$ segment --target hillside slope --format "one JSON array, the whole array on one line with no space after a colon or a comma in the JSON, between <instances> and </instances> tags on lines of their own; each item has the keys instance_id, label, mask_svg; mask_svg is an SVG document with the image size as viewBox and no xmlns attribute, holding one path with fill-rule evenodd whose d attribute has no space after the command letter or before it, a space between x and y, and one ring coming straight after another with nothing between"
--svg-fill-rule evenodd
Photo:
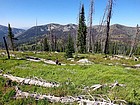
<instances>
[{"instance_id":1,"label":"hillside slope","mask_svg":"<svg viewBox=\"0 0 140 105\"><path fill-rule=\"evenodd\" d=\"M61 38L65 39L70 32L71 34L75 39L76 35L77 25L73 24L69 24L65 25L56 24L52 23L53 24L50 24L38 26L37 27L35 26L29 29L20 35L18 37L19 40L18 43L25 43L30 42L34 43L36 40L36 39L40 40L39 39L43 38L47 35L48 37L50 34L50 26L51 28L51 34L53 34L57 38ZM131 39L131 38L136 32L136 28L134 27L129 27L117 24L115 24L111 26L110 34L112 39L115 40L119 40L126 41L126 39ZM94 36L100 35L99 34L99 27L101 26L97 25L95 26L93 26L93 30L92 31ZM105 26L102 26L103 31L102 29L101 35L105 35Z\"/></svg>"}]
</instances>

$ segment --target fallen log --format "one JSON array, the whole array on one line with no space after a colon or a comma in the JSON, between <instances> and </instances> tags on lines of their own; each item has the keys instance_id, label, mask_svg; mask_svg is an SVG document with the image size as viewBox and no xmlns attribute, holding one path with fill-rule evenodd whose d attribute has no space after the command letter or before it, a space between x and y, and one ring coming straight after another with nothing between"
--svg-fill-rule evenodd
<instances>
[{"instance_id":1,"label":"fallen log","mask_svg":"<svg viewBox=\"0 0 140 105\"><path fill-rule=\"evenodd\" d=\"M59 87L60 84L55 82L47 82L44 80L40 80L36 78L36 79L23 78L10 75L6 74L1 75L4 76L4 77L16 82L29 85L34 85L46 87Z\"/></svg>"},{"instance_id":2,"label":"fallen log","mask_svg":"<svg viewBox=\"0 0 140 105\"><path fill-rule=\"evenodd\" d=\"M115 83L111 84L109 87L113 89L114 88L117 86L124 87L126 85L122 84L119 84L118 81L115 81Z\"/></svg>"},{"instance_id":3,"label":"fallen log","mask_svg":"<svg viewBox=\"0 0 140 105\"><path fill-rule=\"evenodd\" d=\"M111 88L112 89L116 87L117 86L123 87L127 86L123 84L119 84L118 81L115 81L115 83L109 84L96 84L89 87L88 86L84 87L85 88L81 90L89 92L87 91L95 91L99 89L101 89L107 86Z\"/></svg>"},{"instance_id":4,"label":"fallen log","mask_svg":"<svg viewBox=\"0 0 140 105\"><path fill-rule=\"evenodd\" d=\"M30 61L39 62L41 61L40 58L35 57L31 56L27 56L26 59Z\"/></svg>"},{"instance_id":5,"label":"fallen log","mask_svg":"<svg viewBox=\"0 0 140 105\"><path fill-rule=\"evenodd\" d=\"M31 97L36 99L37 100L46 99L50 102L59 102L64 104L68 104L72 103L71 104L75 102L79 104L80 105L119 105L127 101L121 100L119 104L116 104L114 103L115 101L116 100L112 101L108 98L108 100L106 100L102 98L102 99L101 101L99 97L99 100L97 96L96 100L92 100L86 99L79 97L66 96L64 97L57 97L49 95L42 95L34 93L22 92L17 86L15 87L16 93L15 98L17 99L22 98L26 98Z\"/></svg>"},{"instance_id":6,"label":"fallen log","mask_svg":"<svg viewBox=\"0 0 140 105\"><path fill-rule=\"evenodd\" d=\"M92 89L93 87L93 90L96 90L103 87L103 85L97 84L93 85L90 87Z\"/></svg>"}]
</instances>

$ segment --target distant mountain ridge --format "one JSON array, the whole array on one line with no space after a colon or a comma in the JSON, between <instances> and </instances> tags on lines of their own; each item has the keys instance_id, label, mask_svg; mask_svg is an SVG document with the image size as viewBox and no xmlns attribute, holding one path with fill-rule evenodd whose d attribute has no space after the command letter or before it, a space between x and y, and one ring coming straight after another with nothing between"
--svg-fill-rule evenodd
<instances>
[{"instance_id":1,"label":"distant mountain ridge","mask_svg":"<svg viewBox=\"0 0 140 105\"><path fill-rule=\"evenodd\" d=\"M27 43L31 41L32 42L36 41L38 38L38 40L45 37L45 36L49 36L50 34L50 26L51 28L51 34L52 34L58 38L62 38L64 39L68 36L69 32L75 39L76 35L77 31L76 32L77 28L77 25L73 24L62 25L53 23L52 24L48 24L39 26L35 27L37 26L32 27L29 29L25 31L25 32L18 36L19 42L20 43ZM111 38L115 40L120 40L124 41L127 39L125 38L130 39L136 32L136 27L130 27L118 24L113 24L115 25L111 25L110 32ZM95 34L95 37L98 33L99 35L99 27L100 27L99 25L95 25L94 27L93 25L92 32L94 36ZM102 26L103 29L104 27L104 31L101 32L105 34L105 26Z\"/></svg>"},{"instance_id":2,"label":"distant mountain ridge","mask_svg":"<svg viewBox=\"0 0 140 105\"><path fill-rule=\"evenodd\" d=\"M35 40L35 38L42 38L42 37L50 35L50 31L51 33L52 34L58 38L62 38L68 35L68 33L72 33L70 34L75 35L76 33L77 25L73 24L62 25L53 23L51 24L43 25L39 26L35 27L37 26L32 27L23 33L19 36L18 35L19 42L25 43L27 42Z\"/></svg>"},{"instance_id":3,"label":"distant mountain ridge","mask_svg":"<svg viewBox=\"0 0 140 105\"><path fill-rule=\"evenodd\" d=\"M1 39L5 36L7 36L8 32L8 27L6 26L0 25L0 42L4 39ZM12 28L12 31L15 36L16 37L20 35L24 32L26 31L24 29Z\"/></svg>"},{"instance_id":4,"label":"distant mountain ridge","mask_svg":"<svg viewBox=\"0 0 140 105\"><path fill-rule=\"evenodd\" d=\"M77 30L77 25L73 24L61 25L62 24L50 23L52 24L41 25L36 27L35 25L27 30L20 29L16 28L12 28L12 30L14 34L19 40L18 39L17 43L22 44L31 42L32 43L36 43L34 42L39 41L45 37L50 35L50 31L57 39L66 39L69 33L71 34L73 38L76 38ZM132 38L133 34L134 36L136 32L136 27L130 27L118 24L113 24L115 25L111 25L110 29L110 33L111 37L113 40L117 40L126 41L128 39ZM9 29L5 26L0 25L0 42L2 39L2 37L7 35L8 30ZM100 25L95 25L94 27L93 25L92 32L94 36L95 36L99 34L99 30L101 26ZM105 26L102 26L102 30L103 28L104 30L100 33L105 35L106 32L105 31Z\"/></svg>"}]
</instances>

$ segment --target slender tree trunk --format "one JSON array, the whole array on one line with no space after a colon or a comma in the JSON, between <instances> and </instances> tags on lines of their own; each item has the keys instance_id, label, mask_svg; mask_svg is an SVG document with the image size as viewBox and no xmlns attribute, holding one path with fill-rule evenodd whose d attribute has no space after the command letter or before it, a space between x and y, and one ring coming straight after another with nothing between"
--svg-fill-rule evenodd
<instances>
[{"instance_id":1,"label":"slender tree trunk","mask_svg":"<svg viewBox=\"0 0 140 105\"><path fill-rule=\"evenodd\" d=\"M87 52L90 52L91 49L93 54L94 50L94 38L92 32L92 19L93 15L92 17L93 13L93 0L91 0L90 7L89 19L89 23L87 24L89 24L87 36Z\"/></svg>"},{"instance_id":2,"label":"slender tree trunk","mask_svg":"<svg viewBox=\"0 0 140 105\"><path fill-rule=\"evenodd\" d=\"M10 59L10 55L7 44L5 37L3 37L3 38L5 45L8 56L8 59Z\"/></svg>"},{"instance_id":3,"label":"slender tree trunk","mask_svg":"<svg viewBox=\"0 0 140 105\"><path fill-rule=\"evenodd\" d=\"M105 54L109 54L109 33L110 27L110 23L112 12L112 8L113 0L109 0L109 6L107 18L107 26L106 33L107 37L106 35L105 49L104 52Z\"/></svg>"},{"instance_id":4,"label":"slender tree trunk","mask_svg":"<svg viewBox=\"0 0 140 105\"><path fill-rule=\"evenodd\" d=\"M132 40L131 48L130 51L129 56L131 57L134 52L135 48L137 45L137 40L139 32L139 26L137 24L137 28L136 33L133 39Z\"/></svg>"},{"instance_id":5,"label":"slender tree trunk","mask_svg":"<svg viewBox=\"0 0 140 105\"><path fill-rule=\"evenodd\" d=\"M52 33L51 27L51 23L49 29L50 27L50 35L51 45L50 43L51 46L50 47L51 51L54 51L54 37Z\"/></svg>"},{"instance_id":6,"label":"slender tree trunk","mask_svg":"<svg viewBox=\"0 0 140 105\"><path fill-rule=\"evenodd\" d=\"M57 48L57 39L55 34L54 41L54 49L56 52Z\"/></svg>"},{"instance_id":7,"label":"slender tree trunk","mask_svg":"<svg viewBox=\"0 0 140 105\"><path fill-rule=\"evenodd\" d=\"M107 33L106 31L107 35L106 37L105 48L104 53L107 54L109 54L109 31L110 25L109 27L110 23L111 22L107 22Z\"/></svg>"}]
</instances>

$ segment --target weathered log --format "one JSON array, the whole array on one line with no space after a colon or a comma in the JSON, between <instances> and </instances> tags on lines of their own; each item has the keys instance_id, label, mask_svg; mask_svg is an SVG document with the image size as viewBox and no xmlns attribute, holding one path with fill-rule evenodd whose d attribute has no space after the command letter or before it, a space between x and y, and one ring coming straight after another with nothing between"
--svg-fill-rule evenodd
<instances>
[{"instance_id":1,"label":"weathered log","mask_svg":"<svg viewBox=\"0 0 140 105\"><path fill-rule=\"evenodd\" d=\"M95 85L93 85L89 88L93 88L93 90L98 90L96 89L102 88L103 85L97 84Z\"/></svg>"},{"instance_id":2,"label":"weathered log","mask_svg":"<svg viewBox=\"0 0 140 105\"><path fill-rule=\"evenodd\" d=\"M115 83L111 84L109 87L113 89L114 88L117 86L124 87L126 85L122 84L119 84L118 81L115 81Z\"/></svg>"},{"instance_id":3,"label":"weathered log","mask_svg":"<svg viewBox=\"0 0 140 105\"><path fill-rule=\"evenodd\" d=\"M15 97L16 99L21 98L26 98L31 97L36 99L37 100L46 99L50 102L54 102L52 103L57 102L59 102L65 104L72 103L76 102L80 104L78 105L86 105L84 104L89 105L118 105L113 103L116 101L111 101L108 97L108 100L103 99L101 100L97 98L96 99L96 100L83 99L83 98L69 96L61 97L57 97L49 95L42 95L34 93L32 94L27 92L23 92L20 90L19 90L17 86L15 87L16 93ZM121 100L121 102L127 102L125 101Z\"/></svg>"},{"instance_id":4,"label":"weathered log","mask_svg":"<svg viewBox=\"0 0 140 105\"><path fill-rule=\"evenodd\" d=\"M59 87L59 83L53 82L47 82L40 80L35 79L23 78L10 75L6 74L3 74L4 77L16 82L29 85L34 85L46 87Z\"/></svg>"}]
</instances>

